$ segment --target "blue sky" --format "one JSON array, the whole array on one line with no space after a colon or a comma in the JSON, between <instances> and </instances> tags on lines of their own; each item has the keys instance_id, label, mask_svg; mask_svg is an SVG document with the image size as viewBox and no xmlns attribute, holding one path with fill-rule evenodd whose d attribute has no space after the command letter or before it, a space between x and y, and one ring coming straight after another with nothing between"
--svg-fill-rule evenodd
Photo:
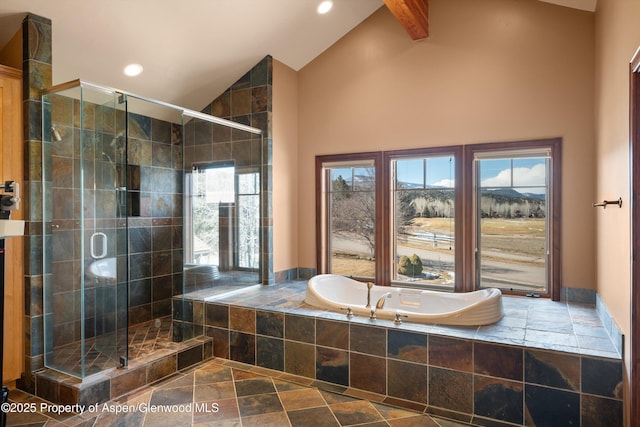
<instances>
[{"instance_id":1,"label":"blue sky","mask_svg":"<svg viewBox=\"0 0 640 427\"><path fill-rule=\"evenodd\" d=\"M515 158L513 159L492 159L480 160L480 166L481 182L483 187L492 187L496 188L513 186L524 192L543 194L546 178L546 158ZM454 184L455 159L450 156L436 157L409 159L396 159L397 180L400 182L414 184L422 186L425 180L425 163L426 165L426 187L445 187L452 188ZM352 168L336 168L331 170L333 179L340 175L349 182ZM366 175L367 169L374 170L370 168L355 168L355 175Z\"/></svg>"},{"instance_id":2,"label":"blue sky","mask_svg":"<svg viewBox=\"0 0 640 427\"><path fill-rule=\"evenodd\" d=\"M513 159L513 166L510 159L486 160L481 160L480 169L482 186L499 187L508 187L512 186L527 188L527 192L544 192L542 188L545 184L546 169L544 158L524 158L520 159ZM455 159L450 157L435 157L426 159L426 186L453 187ZM397 160L397 179L402 182L422 185L424 178L424 159L419 159Z\"/></svg>"},{"instance_id":3,"label":"blue sky","mask_svg":"<svg viewBox=\"0 0 640 427\"><path fill-rule=\"evenodd\" d=\"M426 159L426 186L452 187L454 183L455 172L455 158L448 156L444 157L433 157ZM406 160L397 160L397 180L402 182L422 185L424 180L424 159L408 159Z\"/></svg>"},{"instance_id":4,"label":"blue sky","mask_svg":"<svg viewBox=\"0 0 640 427\"><path fill-rule=\"evenodd\" d=\"M516 187L523 190L520 192L540 193L544 193L544 188L546 184L546 159L542 158L524 158L520 159L513 159L511 164L511 159L487 160L480 160L480 166L481 182L483 187Z\"/></svg>"}]
</instances>

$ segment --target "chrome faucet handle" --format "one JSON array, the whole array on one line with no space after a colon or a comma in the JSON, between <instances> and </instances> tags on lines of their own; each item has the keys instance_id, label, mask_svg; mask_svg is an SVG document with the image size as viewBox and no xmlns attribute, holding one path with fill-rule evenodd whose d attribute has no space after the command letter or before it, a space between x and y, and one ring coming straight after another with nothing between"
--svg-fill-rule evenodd
<instances>
[{"instance_id":1,"label":"chrome faucet handle","mask_svg":"<svg viewBox=\"0 0 640 427\"><path fill-rule=\"evenodd\" d=\"M340 310L346 310L346 315L348 318L352 318L354 316L353 312L352 307L341 307Z\"/></svg>"},{"instance_id":2,"label":"chrome faucet handle","mask_svg":"<svg viewBox=\"0 0 640 427\"><path fill-rule=\"evenodd\" d=\"M401 315L400 313L396 312L394 322L394 324L398 325L402 323L402 319L400 318L407 318L410 316L406 315Z\"/></svg>"}]
</instances>

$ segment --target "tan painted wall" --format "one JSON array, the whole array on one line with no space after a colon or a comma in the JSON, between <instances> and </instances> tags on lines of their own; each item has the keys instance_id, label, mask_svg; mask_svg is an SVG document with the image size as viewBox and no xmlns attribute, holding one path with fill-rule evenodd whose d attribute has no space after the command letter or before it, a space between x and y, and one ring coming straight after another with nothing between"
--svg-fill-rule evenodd
<instances>
[{"instance_id":1,"label":"tan painted wall","mask_svg":"<svg viewBox=\"0 0 640 427\"><path fill-rule=\"evenodd\" d=\"M325 154L556 137L563 137L563 286L595 289L594 211L591 207L595 193L595 154L593 116L594 14L529 0L430 0L430 38L414 43L384 6L299 72L299 262L302 267L315 267L314 156Z\"/></svg>"},{"instance_id":2,"label":"tan painted wall","mask_svg":"<svg viewBox=\"0 0 640 427\"><path fill-rule=\"evenodd\" d=\"M274 271L279 272L292 268L298 267L298 207L297 203L298 193L297 143L298 139L297 72L280 62L273 60L273 145L272 149L273 163L278 166L273 169L273 201Z\"/></svg>"},{"instance_id":3,"label":"tan painted wall","mask_svg":"<svg viewBox=\"0 0 640 427\"><path fill-rule=\"evenodd\" d=\"M623 208L598 211L596 216L597 232L597 274L598 292L621 331L630 339L631 325L630 303L631 299L630 266L631 253L630 246L630 217L629 118L629 62L640 45L640 28L636 22L640 14L640 2L628 0L599 0L596 15L596 102L597 190L597 200L623 198ZM624 358L628 374L630 373L630 346L627 342Z\"/></svg>"},{"instance_id":4,"label":"tan painted wall","mask_svg":"<svg viewBox=\"0 0 640 427\"><path fill-rule=\"evenodd\" d=\"M0 49L0 64L12 67L18 69L22 69L22 32L20 28L16 33L2 49Z\"/></svg>"}]
</instances>

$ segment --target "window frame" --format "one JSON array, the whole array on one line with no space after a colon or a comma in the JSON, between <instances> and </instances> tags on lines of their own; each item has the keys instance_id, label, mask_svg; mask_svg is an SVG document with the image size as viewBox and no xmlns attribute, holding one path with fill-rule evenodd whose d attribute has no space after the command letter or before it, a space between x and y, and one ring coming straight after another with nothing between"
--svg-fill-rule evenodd
<instances>
[{"instance_id":1,"label":"window frame","mask_svg":"<svg viewBox=\"0 0 640 427\"><path fill-rule=\"evenodd\" d=\"M185 185L184 224L185 231L184 252L185 263L195 263L194 244L194 216L193 212L194 208L193 198L195 197L194 190L193 174L197 171L204 171L223 168L233 168L234 172L233 183L234 183L233 196L233 201L224 203L231 203L233 207L231 218L232 237L233 241L230 247L232 250L232 256L233 270L240 271L256 272L260 270L260 266L256 267L240 267L240 256L238 251L240 214L239 213L241 196L258 196L259 210L261 205L260 181L257 187L258 193L241 193L239 186L239 176L246 174L257 174L258 180L262 179L258 169L251 167L250 168L238 166L236 162L232 160L230 161L225 161L194 163L185 176L184 185ZM262 239L260 232L260 226L257 222L258 232L258 240Z\"/></svg>"},{"instance_id":2,"label":"window frame","mask_svg":"<svg viewBox=\"0 0 640 427\"><path fill-rule=\"evenodd\" d=\"M561 287L560 283L561 277L561 188L562 179L561 138L507 142L472 144L464 147L464 168L466 175L464 182L464 203L466 210L472 210L465 215L464 232L467 258L464 267L464 281L463 292L478 290L477 275L478 262L476 256L477 235L476 184L474 161L476 154L504 151L519 151L548 149L551 157L550 167L549 194L548 198L550 206L546 209L550 213L548 235L549 255L546 275L547 287L547 292L540 296L551 297L555 302L560 300ZM503 294L524 295L525 292L512 292L502 289Z\"/></svg>"},{"instance_id":3,"label":"window frame","mask_svg":"<svg viewBox=\"0 0 640 427\"><path fill-rule=\"evenodd\" d=\"M404 282L392 280L393 274L393 259L394 223L392 205L394 186L393 182L394 176L391 170L392 161L420 157L436 157L449 155L454 158L454 206L455 211L454 220L454 231L456 238L456 248L454 256L455 267L454 271L455 275L453 292L462 292L462 285L463 281L462 272L464 246L461 241L458 246L458 236L462 236L463 224L462 218L463 208L462 180L463 176L462 163L462 146L445 146L439 147L387 151L383 152L383 164L384 186L382 190L384 195L383 212L384 229L386 233L383 243L383 263L387 266L383 270L383 284L391 286L396 285L406 287L411 285ZM444 290L439 286L420 285L421 289L431 288Z\"/></svg>"},{"instance_id":4,"label":"window frame","mask_svg":"<svg viewBox=\"0 0 640 427\"><path fill-rule=\"evenodd\" d=\"M455 184L454 188L456 249L454 257L455 261L455 273L454 292L469 292L477 290L476 270L477 266L475 249L477 240L476 225L474 159L477 153L496 151L542 150L548 149L551 157L549 193L549 252L546 281L549 293L540 295L559 302L561 295L561 221L562 161L561 152L562 138L549 138L545 139L431 147L413 149L327 155L316 156L316 264L318 274L328 272L329 250L327 228L327 219L325 212L327 194L324 190L327 184L323 176L323 163L373 160L375 172L376 221L375 280L376 284L390 286L395 284L406 287L405 282L392 282L392 231L393 222L391 208L392 175L391 170L391 160L423 156L453 155L455 162ZM514 292L502 291L506 294L524 295L524 292ZM420 288L429 288L427 284Z\"/></svg>"},{"instance_id":5,"label":"window frame","mask_svg":"<svg viewBox=\"0 0 640 427\"><path fill-rule=\"evenodd\" d=\"M240 213L241 209L241 199L244 197L257 196L258 202L258 218L260 218L261 195L260 191L261 185L261 175L259 171L254 168L241 168L236 167L235 174L235 208L233 221L234 227L234 269L241 271L258 272L260 269L260 254L258 250L258 267L250 267L240 266L240 243L241 217ZM240 189L240 175L254 175L254 180L257 176L257 184L254 193L243 193ZM255 225L257 229L258 249L261 248L260 241L261 237L260 226L260 219Z\"/></svg>"},{"instance_id":6,"label":"window frame","mask_svg":"<svg viewBox=\"0 0 640 427\"><path fill-rule=\"evenodd\" d=\"M316 259L316 264L319 272L328 272L331 247L329 243L328 220L326 213L330 192L325 191L329 183L323 173L325 163L357 161L373 161L375 173L375 215L376 223L375 227L376 243L374 251L375 265L375 274L374 281L379 281L383 274L381 261L383 254L380 242L383 237L382 215L383 209L382 200L379 196L379 189L382 185L382 175L381 171L382 157L382 152L365 152L345 154L316 156ZM355 279L370 280L372 278L361 278L351 276Z\"/></svg>"}]
</instances>

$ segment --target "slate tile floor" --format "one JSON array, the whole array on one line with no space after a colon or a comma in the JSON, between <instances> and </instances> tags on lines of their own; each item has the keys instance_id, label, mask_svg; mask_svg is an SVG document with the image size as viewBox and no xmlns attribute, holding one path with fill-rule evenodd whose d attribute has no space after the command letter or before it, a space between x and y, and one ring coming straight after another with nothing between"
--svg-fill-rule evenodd
<instances>
[{"instance_id":1,"label":"slate tile floor","mask_svg":"<svg viewBox=\"0 0 640 427\"><path fill-rule=\"evenodd\" d=\"M439 427L461 427L467 425L377 403L375 395L364 396L359 392L326 384L318 384L308 379L222 359L214 359L155 384L130 393L126 396L107 403L111 411L120 410L119 414L106 410L102 404L93 412L87 411L76 414L65 413L58 415L51 413L8 413L7 426L79 426L83 427L114 426L205 426L272 427L374 426L409 427L416 426ZM41 399L17 390L10 390L9 402L36 403L40 408ZM155 413L149 408L162 409Z\"/></svg>"}]
</instances>

